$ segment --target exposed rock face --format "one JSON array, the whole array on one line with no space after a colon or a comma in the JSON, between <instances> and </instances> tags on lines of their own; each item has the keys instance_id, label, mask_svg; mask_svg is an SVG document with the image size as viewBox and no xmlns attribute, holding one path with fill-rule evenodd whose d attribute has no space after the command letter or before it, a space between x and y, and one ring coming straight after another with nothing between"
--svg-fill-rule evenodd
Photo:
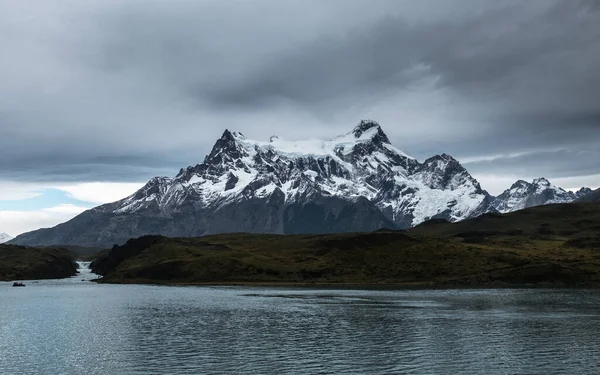
<instances>
[{"instance_id":1,"label":"exposed rock face","mask_svg":"<svg viewBox=\"0 0 600 375\"><path fill-rule=\"evenodd\" d=\"M594 192L591 188L585 187L583 187L574 193L577 200L578 199L582 198Z\"/></svg>"},{"instance_id":2,"label":"exposed rock face","mask_svg":"<svg viewBox=\"0 0 600 375\"><path fill-rule=\"evenodd\" d=\"M361 121L352 131L328 141L316 140L288 142L272 136L269 142L250 141L242 134L225 131L202 163L183 169L174 178L158 177L151 180L139 191L123 200L94 208L61 225L24 234L14 239L14 243L35 245L70 244L93 246L109 246L123 243L129 239L151 234L169 236L198 236L227 232L294 233L315 233L367 231L383 228L406 228L434 218L458 221L492 211L492 198L460 164L457 160L446 154L434 156L421 163L392 146L379 124L373 121Z\"/></svg>"},{"instance_id":3,"label":"exposed rock face","mask_svg":"<svg viewBox=\"0 0 600 375\"><path fill-rule=\"evenodd\" d=\"M591 192L591 189L587 189L590 190L588 193L581 196L575 201L577 202L600 202L600 189L595 190Z\"/></svg>"},{"instance_id":4,"label":"exposed rock face","mask_svg":"<svg viewBox=\"0 0 600 375\"><path fill-rule=\"evenodd\" d=\"M576 192L567 191L552 184L545 178L539 178L530 183L522 180L520 180L513 184L511 188L505 191L493 200L493 207L498 211L503 213L510 212L540 205L562 203L569 203L590 193L592 189L586 188L582 188Z\"/></svg>"}]
</instances>

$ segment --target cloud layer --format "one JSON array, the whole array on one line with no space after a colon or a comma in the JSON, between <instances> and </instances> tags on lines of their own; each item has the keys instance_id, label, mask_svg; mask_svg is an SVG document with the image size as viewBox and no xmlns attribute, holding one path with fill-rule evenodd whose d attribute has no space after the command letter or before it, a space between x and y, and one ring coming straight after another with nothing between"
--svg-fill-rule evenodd
<instances>
[{"instance_id":1,"label":"cloud layer","mask_svg":"<svg viewBox=\"0 0 600 375\"><path fill-rule=\"evenodd\" d=\"M58 224L69 220L88 208L65 204L34 211L0 211L0 227L7 233L14 236L25 232L41 228L45 228L52 227Z\"/></svg>"},{"instance_id":2,"label":"cloud layer","mask_svg":"<svg viewBox=\"0 0 600 375\"><path fill-rule=\"evenodd\" d=\"M96 182L73 183L61 185L53 185L49 183L34 183L26 182L19 185L0 183L0 229L14 236L29 231L45 227L51 227L68 220L80 213L97 205L115 201L132 194L142 187L142 183Z\"/></svg>"}]
</instances>

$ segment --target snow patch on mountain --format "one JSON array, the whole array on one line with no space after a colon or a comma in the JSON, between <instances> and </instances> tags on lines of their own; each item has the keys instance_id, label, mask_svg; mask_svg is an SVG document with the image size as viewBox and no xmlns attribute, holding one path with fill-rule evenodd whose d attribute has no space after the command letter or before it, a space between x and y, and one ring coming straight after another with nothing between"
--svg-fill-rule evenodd
<instances>
[{"instance_id":1,"label":"snow patch on mountain","mask_svg":"<svg viewBox=\"0 0 600 375\"><path fill-rule=\"evenodd\" d=\"M487 212L492 208L486 206L489 196L458 162L449 155L436 156L421 163L393 146L379 124L370 120L363 120L351 131L329 140L287 141L273 135L268 142L251 140L241 133L225 131L203 163L183 169L174 179L162 178L153 179L140 191L111 207L114 213L133 213L151 209L166 215L192 205L196 210L214 210L221 206L255 198L263 198L282 193L286 204L309 202L317 197L336 197L351 201L363 197L371 202L399 227L413 226L434 217L443 217L452 221L462 220L477 212Z\"/></svg>"},{"instance_id":2,"label":"snow patch on mountain","mask_svg":"<svg viewBox=\"0 0 600 375\"><path fill-rule=\"evenodd\" d=\"M5 243L13 239L14 238L6 233L0 233L0 244L3 243Z\"/></svg>"},{"instance_id":3,"label":"snow patch on mountain","mask_svg":"<svg viewBox=\"0 0 600 375\"><path fill-rule=\"evenodd\" d=\"M520 179L516 182L508 189L494 199L493 205L496 210L503 213L510 212L540 205L553 204L569 203L589 193L592 190L588 188L583 188L576 192L567 191L554 185L544 177L535 179L531 183Z\"/></svg>"}]
</instances>

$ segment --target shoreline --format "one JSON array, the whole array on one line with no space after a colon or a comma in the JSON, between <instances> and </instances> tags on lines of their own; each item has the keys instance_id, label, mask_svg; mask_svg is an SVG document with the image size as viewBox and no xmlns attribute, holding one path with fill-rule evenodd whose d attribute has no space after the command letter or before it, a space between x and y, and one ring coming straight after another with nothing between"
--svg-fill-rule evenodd
<instances>
[{"instance_id":1,"label":"shoreline","mask_svg":"<svg viewBox=\"0 0 600 375\"><path fill-rule=\"evenodd\" d=\"M504 289L579 289L600 290L600 284L581 284L547 283L525 284L500 283L478 284L450 283L413 282L399 283L323 283L311 282L307 283L297 282L248 282L244 281L232 282L159 282L155 280L130 280L119 282L110 281L108 282L102 282L98 280L89 280L98 284L113 285L140 285L155 286L178 287L236 287L259 288L271 288L278 289L291 288L295 289L350 290L452 290L456 289L465 290Z\"/></svg>"}]
</instances>

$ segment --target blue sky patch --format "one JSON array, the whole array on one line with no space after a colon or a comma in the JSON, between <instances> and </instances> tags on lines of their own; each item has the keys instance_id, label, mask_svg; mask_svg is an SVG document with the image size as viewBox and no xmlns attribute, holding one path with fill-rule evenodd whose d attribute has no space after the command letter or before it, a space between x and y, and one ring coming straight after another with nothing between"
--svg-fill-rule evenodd
<instances>
[{"instance_id":1,"label":"blue sky patch","mask_svg":"<svg viewBox=\"0 0 600 375\"><path fill-rule=\"evenodd\" d=\"M54 207L63 204L70 204L83 207L92 208L94 204L73 198L69 193L58 189L45 189L40 191L40 195L28 199L8 201L6 200L0 200L0 211L37 211L42 209Z\"/></svg>"}]
</instances>

